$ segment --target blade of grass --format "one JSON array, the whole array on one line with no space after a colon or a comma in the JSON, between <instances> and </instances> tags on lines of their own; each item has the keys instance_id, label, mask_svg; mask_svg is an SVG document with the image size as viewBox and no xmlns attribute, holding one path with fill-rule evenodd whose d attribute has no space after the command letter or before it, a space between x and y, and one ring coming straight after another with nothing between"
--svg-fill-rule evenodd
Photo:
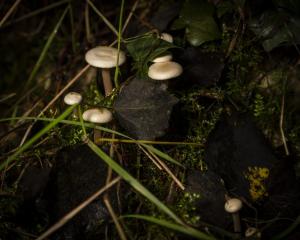
<instances>
[{"instance_id":1,"label":"blade of grass","mask_svg":"<svg viewBox=\"0 0 300 240\"><path fill-rule=\"evenodd\" d=\"M92 8L95 12L103 21L114 34L118 37L118 31L116 29L109 21L96 7L90 0L87 0L88 3Z\"/></svg>"},{"instance_id":2,"label":"blade of grass","mask_svg":"<svg viewBox=\"0 0 300 240\"><path fill-rule=\"evenodd\" d=\"M182 225L184 225L184 224L180 218L175 215L170 209L155 196L138 181L130 174L117 163L112 159L103 151L96 145L91 141L87 138L87 145L104 161L118 174L126 181L136 190L154 204L162 211L170 217L176 222Z\"/></svg>"},{"instance_id":3,"label":"blade of grass","mask_svg":"<svg viewBox=\"0 0 300 240\"><path fill-rule=\"evenodd\" d=\"M118 88L119 86L119 84L118 77L120 73L119 66L119 55L121 43L122 27L123 14L124 8L124 0L122 0L121 5L121 7L119 17L118 35L118 39L117 37L118 42L117 46L118 52L117 62L114 75L114 79L115 87Z\"/></svg>"},{"instance_id":4,"label":"blade of grass","mask_svg":"<svg viewBox=\"0 0 300 240\"><path fill-rule=\"evenodd\" d=\"M173 142L167 141L160 141L152 140L154 141L148 140L139 140L123 139L119 139L113 138L115 139L109 138L102 138L102 137L98 139L96 143L107 142L127 143L132 144L132 143L145 144L151 144L158 145L156 144L163 145L182 145L199 146L203 146L203 144L202 143L186 142L179 142L171 141Z\"/></svg>"},{"instance_id":5,"label":"blade of grass","mask_svg":"<svg viewBox=\"0 0 300 240\"><path fill-rule=\"evenodd\" d=\"M5 22L17 7L20 3L22 1L20 0L16 0L14 4L13 4L5 15L0 22L0 28L2 27Z\"/></svg>"},{"instance_id":6,"label":"blade of grass","mask_svg":"<svg viewBox=\"0 0 300 240\"><path fill-rule=\"evenodd\" d=\"M193 228L188 226L184 226L172 223L163 219L159 219L151 216L141 215L133 214L131 215L123 215L122 218L134 218L144 220L173 230L190 236L198 239L205 240L216 240L216 238L212 236L206 234Z\"/></svg>"},{"instance_id":7,"label":"blade of grass","mask_svg":"<svg viewBox=\"0 0 300 240\"><path fill-rule=\"evenodd\" d=\"M16 158L23 152L29 148L33 144L41 137L59 123L71 113L76 105L75 105L66 109L59 117L55 119L46 126L36 134L23 145L13 154L7 158L7 160L0 164L0 171L1 171L9 165L12 161L16 161Z\"/></svg>"},{"instance_id":8,"label":"blade of grass","mask_svg":"<svg viewBox=\"0 0 300 240\"><path fill-rule=\"evenodd\" d=\"M29 77L26 83L25 84L24 89L25 91L30 84L35 77L42 63L45 58L48 51L56 35L58 30L61 25L66 14L69 8L69 6L67 6L63 12L59 20L54 28L51 33L38 59L32 71L31 72Z\"/></svg>"},{"instance_id":9,"label":"blade of grass","mask_svg":"<svg viewBox=\"0 0 300 240\"><path fill-rule=\"evenodd\" d=\"M290 227L289 227L278 235L277 235L271 239L274 240L278 240L283 239L295 229L300 223L300 217L299 215L293 223L292 223Z\"/></svg>"},{"instance_id":10,"label":"blade of grass","mask_svg":"<svg viewBox=\"0 0 300 240\"><path fill-rule=\"evenodd\" d=\"M72 46L72 50L74 54L76 51L75 33L75 28L74 19L73 8L72 4L68 5L70 6L69 14L70 18L71 32Z\"/></svg>"},{"instance_id":11,"label":"blade of grass","mask_svg":"<svg viewBox=\"0 0 300 240\"><path fill-rule=\"evenodd\" d=\"M62 5L69 2L71 0L64 0L50 4L45 7L38 9L29 13L14 20L3 25L3 27L5 27L9 25L13 24L37 15L41 13L45 12Z\"/></svg>"},{"instance_id":12,"label":"blade of grass","mask_svg":"<svg viewBox=\"0 0 300 240\"><path fill-rule=\"evenodd\" d=\"M92 128L107 132L109 133L113 133L119 136L135 141L144 147L158 155L160 157L181 167L185 167L183 165L168 155L169 154L164 153L156 148L153 147L153 146L142 143L143 140L135 140L126 135L116 131L100 126L95 126L95 124L89 123L84 123L84 126L88 128ZM20 119L25 120L44 121L46 121L51 122L55 120L50 118L34 117L16 117L12 118L6 118L0 119L0 122L15 120L19 120ZM68 120L62 120L61 123L78 126L81 126L80 122L76 121ZM141 141L140 143L138 142Z\"/></svg>"}]
</instances>

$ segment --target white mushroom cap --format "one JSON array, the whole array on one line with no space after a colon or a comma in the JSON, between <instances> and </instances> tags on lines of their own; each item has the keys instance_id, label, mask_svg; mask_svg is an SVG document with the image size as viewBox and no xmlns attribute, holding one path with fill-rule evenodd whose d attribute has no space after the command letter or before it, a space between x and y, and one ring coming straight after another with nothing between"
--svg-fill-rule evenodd
<instances>
[{"instance_id":1,"label":"white mushroom cap","mask_svg":"<svg viewBox=\"0 0 300 240\"><path fill-rule=\"evenodd\" d=\"M250 237L256 234L257 235L259 236L260 234L259 230L257 228L253 227L248 227L245 232L245 237Z\"/></svg>"},{"instance_id":2,"label":"white mushroom cap","mask_svg":"<svg viewBox=\"0 0 300 240\"><path fill-rule=\"evenodd\" d=\"M227 200L224 207L226 212L231 213L235 213L239 211L242 207L242 201L240 199L236 198L232 198L228 200Z\"/></svg>"},{"instance_id":3,"label":"white mushroom cap","mask_svg":"<svg viewBox=\"0 0 300 240\"><path fill-rule=\"evenodd\" d=\"M80 103L82 101L82 97L81 94L80 94L76 92L69 92L69 93L65 95L64 100L65 104L70 105L72 105Z\"/></svg>"},{"instance_id":4,"label":"white mushroom cap","mask_svg":"<svg viewBox=\"0 0 300 240\"><path fill-rule=\"evenodd\" d=\"M148 72L148 76L153 79L156 80L166 80L168 79L177 77L177 76L181 75L181 74L183 70L181 65L175 62L169 61L171 62L161 62L152 64L149 68Z\"/></svg>"},{"instance_id":5,"label":"white mushroom cap","mask_svg":"<svg viewBox=\"0 0 300 240\"><path fill-rule=\"evenodd\" d=\"M172 35L171 35L167 33L162 33L160 37L161 39L171 43L173 43L173 39Z\"/></svg>"},{"instance_id":6,"label":"white mushroom cap","mask_svg":"<svg viewBox=\"0 0 300 240\"><path fill-rule=\"evenodd\" d=\"M102 68L112 68L117 66L118 51L116 48L105 46L99 46L88 51L85 56L85 60L92 66ZM119 60L118 65L122 65L125 62L126 58L124 51L120 51L119 54Z\"/></svg>"},{"instance_id":7,"label":"white mushroom cap","mask_svg":"<svg viewBox=\"0 0 300 240\"><path fill-rule=\"evenodd\" d=\"M172 60L172 54L168 54L166 55L165 55L158 57L153 60L154 63L163 62L167 62Z\"/></svg>"},{"instance_id":8,"label":"white mushroom cap","mask_svg":"<svg viewBox=\"0 0 300 240\"><path fill-rule=\"evenodd\" d=\"M93 109L89 109L85 111L84 112L82 116L83 118L83 120L88 121L94 123L106 123L111 121L112 119L112 114L108 109L104 108L95 108Z\"/></svg>"}]
</instances>

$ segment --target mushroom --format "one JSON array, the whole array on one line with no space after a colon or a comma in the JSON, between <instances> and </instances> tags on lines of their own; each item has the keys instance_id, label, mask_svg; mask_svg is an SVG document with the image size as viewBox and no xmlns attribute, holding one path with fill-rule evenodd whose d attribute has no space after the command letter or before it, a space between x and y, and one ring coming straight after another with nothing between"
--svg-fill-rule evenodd
<instances>
[{"instance_id":1,"label":"mushroom","mask_svg":"<svg viewBox=\"0 0 300 240\"><path fill-rule=\"evenodd\" d=\"M173 43L173 39L172 35L171 35L167 33L162 33L160 37L161 39L166 41L170 43Z\"/></svg>"},{"instance_id":2,"label":"mushroom","mask_svg":"<svg viewBox=\"0 0 300 240\"><path fill-rule=\"evenodd\" d=\"M89 109L85 111L84 112L82 116L83 118L83 120L88 121L94 123L107 123L111 121L112 119L112 114L108 109L104 108L92 108L94 109Z\"/></svg>"},{"instance_id":3,"label":"mushroom","mask_svg":"<svg viewBox=\"0 0 300 240\"><path fill-rule=\"evenodd\" d=\"M172 54L166 54L168 55L163 55L156 58L151 62L157 63L162 62L167 62L172 60Z\"/></svg>"},{"instance_id":4,"label":"mushroom","mask_svg":"<svg viewBox=\"0 0 300 240\"><path fill-rule=\"evenodd\" d=\"M118 55L118 49L112 47L104 46L99 46L88 51L85 56L85 60L92 66L97 67L102 69L102 76L105 94L107 96L112 92L113 86L112 88L112 83L110 75L110 68L114 68L114 67L122 65L125 62L126 58L125 53L121 50Z\"/></svg>"},{"instance_id":5,"label":"mushroom","mask_svg":"<svg viewBox=\"0 0 300 240\"><path fill-rule=\"evenodd\" d=\"M69 93L65 95L64 99L64 103L68 105L72 105L79 104L82 100L82 95L76 92L69 92ZM78 114L78 113L77 109L73 109L72 116L73 118L77 118Z\"/></svg>"},{"instance_id":6,"label":"mushroom","mask_svg":"<svg viewBox=\"0 0 300 240\"><path fill-rule=\"evenodd\" d=\"M261 238L261 234L259 230L257 228L253 227L248 227L245 232L245 236L246 238L256 236L254 237Z\"/></svg>"},{"instance_id":7,"label":"mushroom","mask_svg":"<svg viewBox=\"0 0 300 240\"><path fill-rule=\"evenodd\" d=\"M166 80L177 77L177 76L181 75L181 74L183 70L181 65L175 62L169 61L171 62L160 62L152 64L149 68L148 72L148 76L153 79L156 80Z\"/></svg>"},{"instance_id":8,"label":"mushroom","mask_svg":"<svg viewBox=\"0 0 300 240\"><path fill-rule=\"evenodd\" d=\"M82 97L81 94L80 94L76 92L69 92L69 93L65 95L64 100L65 104L70 105L78 104L82 101Z\"/></svg>"},{"instance_id":9,"label":"mushroom","mask_svg":"<svg viewBox=\"0 0 300 240\"><path fill-rule=\"evenodd\" d=\"M166 54L168 55L163 55L158 57L153 60L154 63L159 62L167 62L172 60L172 54ZM173 38L170 34L166 33L162 33L160 37L161 39L170 43L173 43Z\"/></svg>"},{"instance_id":10,"label":"mushroom","mask_svg":"<svg viewBox=\"0 0 300 240\"><path fill-rule=\"evenodd\" d=\"M239 216L239 212L242 207L242 202L240 199L236 198L232 198L227 200L224 207L226 212L231 213L232 215L234 227L234 232L239 233L241 232L241 225Z\"/></svg>"}]
</instances>

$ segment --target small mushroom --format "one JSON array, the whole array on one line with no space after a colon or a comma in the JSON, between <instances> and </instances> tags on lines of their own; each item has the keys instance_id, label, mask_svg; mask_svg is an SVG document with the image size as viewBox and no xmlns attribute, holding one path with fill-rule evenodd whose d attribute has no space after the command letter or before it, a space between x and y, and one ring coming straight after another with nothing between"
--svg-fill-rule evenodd
<instances>
[{"instance_id":1,"label":"small mushroom","mask_svg":"<svg viewBox=\"0 0 300 240\"><path fill-rule=\"evenodd\" d=\"M166 80L177 77L181 74L183 70L181 65L175 62L169 61L171 62L160 62L152 64L149 68L148 72L148 76L153 79L156 80Z\"/></svg>"},{"instance_id":2,"label":"small mushroom","mask_svg":"<svg viewBox=\"0 0 300 240\"><path fill-rule=\"evenodd\" d=\"M261 239L261 234L259 230L257 228L253 227L248 227L245 232L245 237L247 238L252 237L256 236L255 237L259 239L260 237Z\"/></svg>"},{"instance_id":3,"label":"small mushroom","mask_svg":"<svg viewBox=\"0 0 300 240\"><path fill-rule=\"evenodd\" d=\"M70 105L78 104L82 101L82 97L81 94L80 94L76 92L69 92L69 93L65 95L64 100L65 104Z\"/></svg>"},{"instance_id":4,"label":"small mushroom","mask_svg":"<svg viewBox=\"0 0 300 240\"><path fill-rule=\"evenodd\" d=\"M110 76L110 68L114 68L114 67L122 65L125 62L126 58L125 53L121 50L118 55L118 49L112 47L104 46L99 46L88 51L85 56L86 61L92 66L103 69L102 70L102 76L105 93L106 97L107 96L111 93L113 88L112 86L112 82Z\"/></svg>"},{"instance_id":5,"label":"small mushroom","mask_svg":"<svg viewBox=\"0 0 300 240\"><path fill-rule=\"evenodd\" d=\"M173 39L172 35L171 35L167 33L162 33L160 37L161 39L166 41L170 43L173 43Z\"/></svg>"},{"instance_id":6,"label":"small mushroom","mask_svg":"<svg viewBox=\"0 0 300 240\"><path fill-rule=\"evenodd\" d=\"M242 207L242 202L240 199L236 198L232 198L227 200L224 207L226 212L231 213L232 215L234 227L234 232L239 233L241 232L241 225L239 216L239 212Z\"/></svg>"},{"instance_id":7,"label":"small mushroom","mask_svg":"<svg viewBox=\"0 0 300 240\"><path fill-rule=\"evenodd\" d=\"M167 55L163 55L158 57L153 60L154 63L163 62L167 62L172 60L172 54L165 54ZM173 43L173 38L170 34L166 33L162 33L160 37L161 39L170 43Z\"/></svg>"},{"instance_id":8,"label":"small mushroom","mask_svg":"<svg viewBox=\"0 0 300 240\"><path fill-rule=\"evenodd\" d=\"M94 123L107 123L111 121L112 119L112 114L108 109L104 108L92 108L94 109L89 109L85 111L84 112L82 116L83 118L83 120L88 121Z\"/></svg>"},{"instance_id":9,"label":"small mushroom","mask_svg":"<svg viewBox=\"0 0 300 240\"><path fill-rule=\"evenodd\" d=\"M165 62L171 61L172 59L172 54L166 54L168 55L163 55L158 57L153 60L154 63Z\"/></svg>"}]
</instances>

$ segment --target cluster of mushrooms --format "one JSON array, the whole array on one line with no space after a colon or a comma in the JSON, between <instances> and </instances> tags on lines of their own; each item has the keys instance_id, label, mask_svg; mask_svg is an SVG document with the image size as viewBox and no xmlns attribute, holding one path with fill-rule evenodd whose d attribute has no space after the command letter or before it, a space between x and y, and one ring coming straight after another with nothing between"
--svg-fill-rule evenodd
<instances>
[{"instance_id":1,"label":"cluster of mushrooms","mask_svg":"<svg viewBox=\"0 0 300 240\"><path fill-rule=\"evenodd\" d=\"M101 69L103 85L105 94L105 96L109 96L112 92L113 88L113 84L111 78L110 69L123 64L126 60L126 56L124 52L112 47L106 46L98 46L88 51L85 56L85 59L89 65ZM181 65L177 63L172 61L172 54L168 54L156 58L153 60L153 64L149 67L148 75L151 79L156 80L167 80L178 76L183 72ZM105 108L92 108L94 109L89 109L83 112L83 120L88 121L94 123L109 123L112 119L112 112ZM83 97L78 93L74 92L70 92L65 96L64 101L67 105L71 105L80 103ZM173 44L173 38L170 34L162 33L160 38Z\"/></svg>"},{"instance_id":2,"label":"cluster of mushrooms","mask_svg":"<svg viewBox=\"0 0 300 240\"><path fill-rule=\"evenodd\" d=\"M88 51L85 56L86 61L92 66L101 69L102 73L102 77L105 94L105 96L109 96L113 89L113 87L110 75L110 69L123 64L126 59L125 53L123 51L119 51L115 48L106 46L99 46ZM153 59L153 64L149 67L148 74L149 77L154 80L166 80L177 77L181 74L183 70L181 65L172 61L172 54L167 54ZM84 121L95 123L108 123L113 119L111 111L106 108L94 108L84 111L82 117ZM234 232L239 234L241 231L241 227L239 215L239 212L242 207L242 201L237 198L229 198L226 202L224 207L226 212L232 214L234 228ZM78 104L82 101L82 97L79 93L71 92L64 96L64 102L68 105ZM250 226L245 232L245 236L249 237L259 233L257 229ZM173 44L173 38L170 34L162 33L160 38Z\"/></svg>"}]
</instances>

